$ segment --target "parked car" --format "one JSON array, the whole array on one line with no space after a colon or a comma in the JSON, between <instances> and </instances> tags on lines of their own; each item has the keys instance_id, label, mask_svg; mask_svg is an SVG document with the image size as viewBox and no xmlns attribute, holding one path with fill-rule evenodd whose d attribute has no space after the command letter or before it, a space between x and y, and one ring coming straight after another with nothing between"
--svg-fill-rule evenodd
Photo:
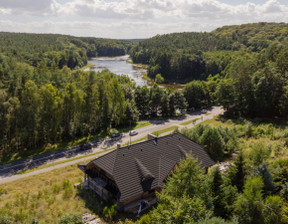
<instances>
[{"instance_id":1,"label":"parked car","mask_svg":"<svg viewBox=\"0 0 288 224\"><path fill-rule=\"evenodd\" d=\"M121 136L121 134L119 133L115 133L110 136L112 138L116 138Z\"/></svg>"},{"instance_id":2,"label":"parked car","mask_svg":"<svg viewBox=\"0 0 288 224\"><path fill-rule=\"evenodd\" d=\"M133 130L131 130L129 134L131 136L137 135L139 133L137 131Z\"/></svg>"},{"instance_id":3,"label":"parked car","mask_svg":"<svg viewBox=\"0 0 288 224\"><path fill-rule=\"evenodd\" d=\"M92 144L90 143L85 143L80 145L80 150L85 150L92 149Z\"/></svg>"}]
</instances>

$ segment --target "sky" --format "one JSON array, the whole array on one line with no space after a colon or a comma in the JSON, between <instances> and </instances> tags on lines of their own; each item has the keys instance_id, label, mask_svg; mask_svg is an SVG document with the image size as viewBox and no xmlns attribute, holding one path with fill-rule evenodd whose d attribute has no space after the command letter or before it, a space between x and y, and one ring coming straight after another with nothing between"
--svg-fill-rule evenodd
<instances>
[{"instance_id":1,"label":"sky","mask_svg":"<svg viewBox=\"0 0 288 224\"><path fill-rule=\"evenodd\" d=\"M288 22L288 0L176 0L0 0L0 31L11 32L42 33L49 33L66 34L76 36L103 37L103 38L124 39L149 38L158 34L162 34L178 32L209 32L219 27L226 25L235 25L258 22Z\"/></svg>"}]
</instances>

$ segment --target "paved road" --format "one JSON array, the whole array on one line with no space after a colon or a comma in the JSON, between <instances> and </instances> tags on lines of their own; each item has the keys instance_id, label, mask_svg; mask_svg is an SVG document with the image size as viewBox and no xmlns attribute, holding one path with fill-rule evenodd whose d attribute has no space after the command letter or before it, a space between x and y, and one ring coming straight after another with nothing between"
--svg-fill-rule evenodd
<instances>
[{"instance_id":1,"label":"paved road","mask_svg":"<svg viewBox=\"0 0 288 224\"><path fill-rule=\"evenodd\" d=\"M110 138L102 139L94 143L93 148L90 150L81 151L78 145L72 148L66 149L53 153L49 153L45 155L37 156L33 158L20 161L13 163L0 167L0 184L10 182L24 177L38 174L69 165L82 162L86 160L92 159L98 156L105 154L105 152L102 153L100 152L109 148L114 147L118 144L124 145L129 143L130 141L134 141L143 138L148 134L152 132L157 131L174 126L178 126L179 129L186 128L190 128L199 123L205 120L210 119L217 115L223 114L224 112L223 108L218 106L207 109L209 115L205 115L206 112L199 111L179 117L167 120L152 121L152 125L137 129L138 135L134 136L129 136L128 132L124 133L120 139L114 140ZM38 167L45 164L54 163L60 161L64 161L70 158L86 155L97 152L101 153L96 156L95 155L86 157L81 159L75 160L69 162L56 165L27 173L27 174L17 174L17 172L33 168ZM194 123L184 126L180 124L182 123L196 118L201 118ZM164 134L169 134L169 132Z\"/></svg>"}]
</instances>

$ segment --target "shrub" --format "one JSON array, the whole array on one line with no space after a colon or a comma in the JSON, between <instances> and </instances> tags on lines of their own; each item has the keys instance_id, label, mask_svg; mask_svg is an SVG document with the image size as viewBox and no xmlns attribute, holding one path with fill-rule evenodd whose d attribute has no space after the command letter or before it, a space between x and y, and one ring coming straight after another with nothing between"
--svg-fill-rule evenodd
<instances>
[{"instance_id":1,"label":"shrub","mask_svg":"<svg viewBox=\"0 0 288 224\"><path fill-rule=\"evenodd\" d=\"M32 218L30 222L30 224L39 224L39 222L36 218Z\"/></svg>"},{"instance_id":2,"label":"shrub","mask_svg":"<svg viewBox=\"0 0 288 224\"><path fill-rule=\"evenodd\" d=\"M53 193L58 194L60 192L61 186L58 184L54 183L52 186L53 190Z\"/></svg>"},{"instance_id":3,"label":"shrub","mask_svg":"<svg viewBox=\"0 0 288 224\"><path fill-rule=\"evenodd\" d=\"M223 219L218 217L214 217L212 218L203 220L197 223L200 224L238 224L238 221L236 220L226 221Z\"/></svg>"},{"instance_id":4,"label":"shrub","mask_svg":"<svg viewBox=\"0 0 288 224\"><path fill-rule=\"evenodd\" d=\"M72 184L71 184L69 180L64 179L62 182L62 186L64 190L71 187Z\"/></svg>"},{"instance_id":5,"label":"shrub","mask_svg":"<svg viewBox=\"0 0 288 224\"><path fill-rule=\"evenodd\" d=\"M269 158L271 152L270 147L266 147L266 146L260 143L255 143L257 144L252 145L252 147L249 153L249 158L252 162L254 166L258 166L262 164L265 160Z\"/></svg>"},{"instance_id":6,"label":"shrub","mask_svg":"<svg viewBox=\"0 0 288 224\"><path fill-rule=\"evenodd\" d=\"M63 199L67 199L71 197L73 193L73 187L69 180L63 180L62 185L64 191L63 198Z\"/></svg>"},{"instance_id":7,"label":"shrub","mask_svg":"<svg viewBox=\"0 0 288 224\"><path fill-rule=\"evenodd\" d=\"M220 132L216 129L209 126L208 125L200 138L200 142L205 149L206 149L213 160L217 161L221 161L223 160L224 152L224 143L223 139L219 133Z\"/></svg>"},{"instance_id":8,"label":"shrub","mask_svg":"<svg viewBox=\"0 0 288 224\"><path fill-rule=\"evenodd\" d=\"M0 224L13 224L15 223L15 219L12 215L4 214L0 214Z\"/></svg>"},{"instance_id":9,"label":"shrub","mask_svg":"<svg viewBox=\"0 0 288 224\"><path fill-rule=\"evenodd\" d=\"M83 219L82 221L82 217L81 215L71 214L65 214L65 215L61 217L58 223L59 224L84 224Z\"/></svg>"},{"instance_id":10,"label":"shrub","mask_svg":"<svg viewBox=\"0 0 288 224\"><path fill-rule=\"evenodd\" d=\"M155 82L158 84L160 84L164 82L164 78L160 75L162 74L157 74L155 78Z\"/></svg>"},{"instance_id":11,"label":"shrub","mask_svg":"<svg viewBox=\"0 0 288 224\"><path fill-rule=\"evenodd\" d=\"M1 188L0 189L0 197L2 194L6 194L7 192L5 189Z\"/></svg>"},{"instance_id":12,"label":"shrub","mask_svg":"<svg viewBox=\"0 0 288 224\"><path fill-rule=\"evenodd\" d=\"M116 204L112 205L110 208L107 206L105 206L103 210L103 215L105 218L106 219L111 222L117 213L116 206Z\"/></svg>"}]
</instances>

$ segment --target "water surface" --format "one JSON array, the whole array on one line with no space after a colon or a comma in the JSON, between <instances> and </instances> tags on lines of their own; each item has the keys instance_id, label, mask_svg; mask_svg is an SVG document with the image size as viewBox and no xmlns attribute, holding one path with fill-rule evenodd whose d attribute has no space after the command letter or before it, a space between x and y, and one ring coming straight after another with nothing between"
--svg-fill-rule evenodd
<instances>
[{"instance_id":1,"label":"water surface","mask_svg":"<svg viewBox=\"0 0 288 224\"><path fill-rule=\"evenodd\" d=\"M136 84L136 86L142 86L147 85L147 81L146 80L142 78L142 75L148 71L140 66L132 64L128 62L129 58L129 54L124 56L114 57L104 57L90 58L88 62L94 66L90 69L97 72L101 71L106 68L113 73L120 75L124 74L128 76L129 78L134 80Z\"/></svg>"}]
</instances>

